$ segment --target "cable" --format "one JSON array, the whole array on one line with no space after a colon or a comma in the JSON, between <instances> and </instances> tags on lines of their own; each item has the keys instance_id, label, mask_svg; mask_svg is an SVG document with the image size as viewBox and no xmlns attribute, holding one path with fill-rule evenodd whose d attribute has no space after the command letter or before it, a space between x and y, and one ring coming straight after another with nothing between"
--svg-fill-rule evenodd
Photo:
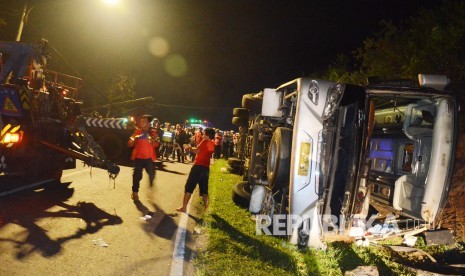
<instances>
[{"instance_id":1,"label":"cable","mask_svg":"<svg viewBox=\"0 0 465 276\"><path fill-rule=\"evenodd\" d=\"M73 67L67 59L55 48L49 43L48 46L49 47L57 54L59 58L63 60L66 65L79 77L85 81L90 87L96 91L98 96L99 96L103 99L106 100L105 94L99 89L91 82L88 80L84 80L84 78L75 67ZM30 19L28 17L28 23L32 28L32 29L40 35L40 37L45 37L43 33L37 28L32 23Z\"/></svg>"}]
</instances>

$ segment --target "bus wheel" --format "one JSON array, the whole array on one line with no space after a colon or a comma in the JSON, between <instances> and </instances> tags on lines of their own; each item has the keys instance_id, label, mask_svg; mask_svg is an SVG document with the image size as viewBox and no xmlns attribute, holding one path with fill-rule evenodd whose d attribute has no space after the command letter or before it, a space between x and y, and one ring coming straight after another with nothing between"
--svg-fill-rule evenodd
<instances>
[{"instance_id":1,"label":"bus wheel","mask_svg":"<svg viewBox=\"0 0 465 276\"><path fill-rule=\"evenodd\" d=\"M249 110L245 108L234 108L233 111L233 117L240 117L246 119L244 120L249 120Z\"/></svg>"},{"instance_id":2,"label":"bus wheel","mask_svg":"<svg viewBox=\"0 0 465 276\"><path fill-rule=\"evenodd\" d=\"M246 181L244 181L236 184L233 189L232 199L236 204L245 208L248 208L251 196L251 188L250 184Z\"/></svg>"}]
</instances>

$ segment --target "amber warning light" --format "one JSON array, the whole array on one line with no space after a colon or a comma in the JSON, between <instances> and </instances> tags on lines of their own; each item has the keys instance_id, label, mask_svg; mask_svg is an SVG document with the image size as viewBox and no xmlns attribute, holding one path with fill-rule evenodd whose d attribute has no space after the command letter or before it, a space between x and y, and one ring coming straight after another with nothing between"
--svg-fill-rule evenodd
<instances>
[{"instance_id":1,"label":"amber warning light","mask_svg":"<svg viewBox=\"0 0 465 276\"><path fill-rule=\"evenodd\" d=\"M6 144L7 148L12 146L17 143L19 143L22 139L23 135L23 131L20 131L21 125L13 126L10 124L5 125L0 131L0 144Z\"/></svg>"},{"instance_id":2,"label":"amber warning light","mask_svg":"<svg viewBox=\"0 0 465 276\"><path fill-rule=\"evenodd\" d=\"M2 138L0 142L2 144L8 144L5 146L10 147L14 144L18 143L22 140L23 132L13 133L7 132Z\"/></svg>"}]
</instances>

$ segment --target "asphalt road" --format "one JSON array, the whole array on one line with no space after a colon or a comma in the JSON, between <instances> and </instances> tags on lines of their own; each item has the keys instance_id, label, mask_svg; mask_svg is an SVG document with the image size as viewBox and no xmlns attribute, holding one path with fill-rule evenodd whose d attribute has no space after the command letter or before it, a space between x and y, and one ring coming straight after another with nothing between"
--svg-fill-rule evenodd
<instances>
[{"instance_id":1,"label":"asphalt road","mask_svg":"<svg viewBox=\"0 0 465 276\"><path fill-rule=\"evenodd\" d=\"M106 170L80 166L76 169L65 171L61 182L48 182L29 189L11 194L5 191L6 187L17 187L21 185L4 176L0 176L0 220L0 275L182 275L193 275L193 268L190 262L196 245L194 232L195 222L199 220L198 215L192 213L192 207L190 214L178 214L175 210L181 203L184 184L191 165L165 162L162 169L158 170L154 187L149 187L146 172L141 182L140 202L134 203L131 199L132 167L121 167L121 171L115 182L109 180ZM186 226L182 224L178 227L180 221L188 222ZM195 196L193 206L199 197Z\"/></svg>"}]
</instances>

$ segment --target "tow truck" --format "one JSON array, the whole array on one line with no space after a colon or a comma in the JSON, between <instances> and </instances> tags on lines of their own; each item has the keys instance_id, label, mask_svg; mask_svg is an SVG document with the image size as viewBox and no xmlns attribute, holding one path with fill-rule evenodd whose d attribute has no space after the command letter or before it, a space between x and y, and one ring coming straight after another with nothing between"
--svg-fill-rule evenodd
<instances>
[{"instance_id":1,"label":"tow truck","mask_svg":"<svg viewBox=\"0 0 465 276\"><path fill-rule=\"evenodd\" d=\"M79 109L82 103L69 96L75 94L81 79L45 70L47 47L47 40L41 40L34 43L12 42L0 42L0 153L0 174L36 179L60 179L64 169L76 168L76 159L82 160L87 165L104 169L108 171L110 177L114 179L118 175L120 168L108 159L101 147L97 144L86 129L85 120ZM77 85L71 86L57 80L65 78L70 79Z\"/></svg>"}]
</instances>

